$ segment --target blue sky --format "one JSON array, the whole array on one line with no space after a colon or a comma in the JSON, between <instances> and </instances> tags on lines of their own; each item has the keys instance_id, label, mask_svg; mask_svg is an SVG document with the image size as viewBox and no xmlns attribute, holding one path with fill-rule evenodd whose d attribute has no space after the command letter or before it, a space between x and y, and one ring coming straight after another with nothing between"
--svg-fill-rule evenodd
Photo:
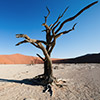
<instances>
[{"instance_id":1,"label":"blue sky","mask_svg":"<svg viewBox=\"0 0 100 100\"><path fill-rule=\"evenodd\" d=\"M47 13L46 7L47 5L51 12L49 17L48 18L48 23L49 25L53 23L57 18L64 10L68 5L70 7L61 20L62 21L74 15L80 10L87 5L97 0L0 0L0 55L9 54L22 53L20 54L36 56L36 53L42 54L41 50L40 50L36 48L30 44L23 44L17 47L16 48L15 44L22 40L15 37L16 34L26 34L31 37L29 38L38 39L45 39L45 33L41 32L44 28L41 24L44 23L44 16L48 14ZM78 23L76 27L75 26L75 31L73 31L69 33L58 38L57 43L52 53L52 57L55 58L66 58L75 57L81 55L83 55L89 53L99 53L100 51L100 1L99 3L90 8L86 11L84 12L73 21L65 24L62 30L66 30L70 29L73 25L73 24L77 22Z\"/></svg>"}]
</instances>

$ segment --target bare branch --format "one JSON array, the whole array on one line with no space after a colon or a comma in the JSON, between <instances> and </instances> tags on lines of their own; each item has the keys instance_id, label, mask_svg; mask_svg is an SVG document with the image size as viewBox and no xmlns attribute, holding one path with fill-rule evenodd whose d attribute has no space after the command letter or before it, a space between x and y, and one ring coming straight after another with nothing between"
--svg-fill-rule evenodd
<instances>
[{"instance_id":1,"label":"bare branch","mask_svg":"<svg viewBox=\"0 0 100 100\"><path fill-rule=\"evenodd\" d=\"M16 44L16 46L17 46L23 43L27 43L29 41L25 40L23 41L22 41Z\"/></svg>"},{"instance_id":2,"label":"bare branch","mask_svg":"<svg viewBox=\"0 0 100 100\"><path fill-rule=\"evenodd\" d=\"M25 43L26 41L32 43L42 43L46 45L48 44L46 42L41 40L31 39L26 35L22 34L16 34L16 38L25 38L27 40L25 40L19 43L21 44L23 42Z\"/></svg>"},{"instance_id":3,"label":"bare branch","mask_svg":"<svg viewBox=\"0 0 100 100\"><path fill-rule=\"evenodd\" d=\"M62 17L62 18L65 12L66 12L69 7L68 7L64 11L61 16L58 17L57 21L52 25L51 29L52 29L53 37L55 35L55 32L54 32L58 25L60 24L59 19ZM57 25L56 25L57 24ZM56 25L56 26L55 25ZM55 27L54 26L55 26ZM54 27L54 28L53 27ZM53 29L52 28L53 28Z\"/></svg>"},{"instance_id":4,"label":"bare branch","mask_svg":"<svg viewBox=\"0 0 100 100\"><path fill-rule=\"evenodd\" d=\"M35 54L44 61L46 60L38 54Z\"/></svg>"},{"instance_id":5,"label":"bare branch","mask_svg":"<svg viewBox=\"0 0 100 100\"><path fill-rule=\"evenodd\" d=\"M58 23L61 17L63 17L64 13L66 12L69 7L67 7L62 14L61 16L60 14L56 21L52 26L51 29Z\"/></svg>"},{"instance_id":6,"label":"bare branch","mask_svg":"<svg viewBox=\"0 0 100 100\"><path fill-rule=\"evenodd\" d=\"M43 16L45 17L45 23L47 23L47 19L50 13L50 11L47 6L46 8L48 12L47 16Z\"/></svg>"},{"instance_id":7,"label":"bare branch","mask_svg":"<svg viewBox=\"0 0 100 100\"><path fill-rule=\"evenodd\" d=\"M46 42L41 40L37 40L37 43L41 43L40 42L46 45L48 44Z\"/></svg>"},{"instance_id":8,"label":"bare branch","mask_svg":"<svg viewBox=\"0 0 100 100\"><path fill-rule=\"evenodd\" d=\"M42 44L40 40L30 39L27 35L21 34L16 34L16 38L22 38L22 37L26 39L26 41L32 44L38 48L40 48L43 52L43 53L48 60L50 60L50 58L47 51L43 45ZM19 42L20 44L25 42ZM18 44L17 43L17 45L18 45Z\"/></svg>"},{"instance_id":9,"label":"bare branch","mask_svg":"<svg viewBox=\"0 0 100 100\"><path fill-rule=\"evenodd\" d=\"M62 14L61 17L63 17L63 16L69 7L67 7Z\"/></svg>"},{"instance_id":10,"label":"bare branch","mask_svg":"<svg viewBox=\"0 0 100 100\"><path fill-rule=\"evenodd\" d=\"M54 24L52 24L48 27L50 27Z\"/></svg>"},{"instance_id":11,"label":"bare branch","mask_svg":"<svg viewBox=\"0 0 100 100\"><path fill-rule=\"evenodd\" d=\"M54 36L54 39L52 43L51 42L51 47L48 53L50 55L52 51L55 46L56 42L56 38Z\"/></svg>"},{"instance_id":12,"label":"bare branch","mask_svg":"<svg viewBox=\"0 0 100 100\"><path fill-rule=\"evenodd\" d=\"M28 40L30 39L27 35L23 34L16 34L16 38L24 38Z\"/></svg>"},{"instance_id":13,"label":"bare branch","mask_svg":"<svg viewBox=\"0 0 100 100\"><path fill-rule=\"evenodd\" d=\"M55 36L55 32L54 32L56 28L60 23L59 21L58 23L52 30L53 36Z\"/></svg>"},{"instance_id":14,"label":"bare branch","mask_svg":"<svg viewBox=\"0 0 100 100\"><path fill-rule=\"evenodd\" d=\"M46 30L50 29L50 28L46 23L47 23L47 19L50 13L50 11L47 6L46 8L48 12L47 16L43 16L45 17L45 23L43 23L42 26L45 26Z\"/></svg>"},{"instance_id":15,"label":"bare branch","mask_svg":"<svg viewBox=\"0 0 100 100\"><path fill-rule=\"evenodd\" d=\"M50 49L48 53L51 54L52 51L55 46L55 42Z\"/></svg>"},{"instance_id":16,"label":"bare branch","mask_svg":"<svg viewBox=\"0 0 100 100\"><path fill-rule=\"evenodd\" d=\"M77 23L75 23L72 28L72 30L75 30L75 27Z\"/></svg>"},{"instance_id":17,"label":"bare branch","mask_svg":"<svg viewBox=\"0 0 100 100\"><path fill-rule=\"evenodd\" d=\"M75 19L77 17L83 12L95 4L99 2L97 1L94 2L85 7L81 10L74 16L69 18L62 22L60 26L55 33L58 33L60 31L64 24Z\"/></svg>"},{"instance_id":18,"label":"bare branch","mask_svg":"<svg viewBox=\"0 0 100 100\"><path fill-rule=\"evenodd\" d=\"M75 23L72 28L72 29L67 30L69 31L64 31L56 35L55 38L57 38L64 34L66 34L70 32L71 31L75 30L75 27L77 23Z\"/></svg>"},{"instance_id":19,"label":"bare branch","mask_svg":"<svg viewBox=\"0 0 100 100\"><path fill-rule=\"evenodd\" d=\"M46 32L46 30L42 30L42 32Z\"/></svg>"},{"instance_id":20,"label":"bare branch","mask_svg":"<svg viewBox=\"0 0 100 100\"><path fill-rule=\"evenodd\" d=\"M26 40L20 42L15 45L17 46L23 43L27 43L28 42L32 44L36 47L39 48L39 47L34 41L34 39L30 39L27 35L21 34L16 34L16 38L22 38L22 37L26 39Z\"/></svg>"},{"instance_id":21,"label":"bare branch","mask_svg":"<svg viewBox=\"0 0 100 100\"><path fill-rule=\"evenodd\" d=\"M47 58L50 62L50 57L45 47L40 43L38 44L40 48L43 52L44 56L45 54L46 60Z\"/></svg>"},{"instance_id":22,"label":"bare branch","mask_svg":"<svg viewBox=\"0 0 100 100\"><path fill-rule=\"evenodd\" d=\"M45 30L50 30L50 27L45 23L43 23L42 26L43 26L47 29Z\"/></svg>"}]
</instances>

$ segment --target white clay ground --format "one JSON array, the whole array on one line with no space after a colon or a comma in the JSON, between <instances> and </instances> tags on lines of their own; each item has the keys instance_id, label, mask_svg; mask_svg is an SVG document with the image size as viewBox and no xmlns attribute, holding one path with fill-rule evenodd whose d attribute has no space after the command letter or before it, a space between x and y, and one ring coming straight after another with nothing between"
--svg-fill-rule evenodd
<instances>
[{"instance_id":1,"label":"white clay ground","mask_svg":"<svg viewBox=\"0 0 100 100\"><path fill-rule=\"evenodd\" d=\"M56 78L61 78L66 80L66 86L65 86L62 88L54 87L53 90L53 94L51 98L49 92L42 93L44 88L41 86L27 84L21 81L24 79L27 79L32 78L38 75L43 73L43 64L37 64L35 65L0 65L0 100L100 100L100 64L53 64L53 70L54 76L58 77Z\"/></svg>"}]
</instances>

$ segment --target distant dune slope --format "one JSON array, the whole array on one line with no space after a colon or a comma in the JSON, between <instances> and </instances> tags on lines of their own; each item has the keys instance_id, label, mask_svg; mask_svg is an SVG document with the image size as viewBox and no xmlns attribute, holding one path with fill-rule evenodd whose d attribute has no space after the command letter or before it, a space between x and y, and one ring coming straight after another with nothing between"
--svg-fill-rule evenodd
<instances>
[{"instance_id":1,"label":"distant dune slope","mask_svg":"<svg viewBox=\"0 0 100 100\"><path fill-rule=\"evenodd\" d=\"M11 55L0 55L0 64L40 64L44 62L38 57L28 56L20 54L13 54ZM52 58L53 63L100 63L100 53L96 54L89 54L82 56L74 58L68 59L56 59Z\"/></svg>"},{"instance_id":2,"label":"distant dune slope","mask_svg":"<svg viewBox=\"0 0 100 100\"><path fill-rule=\"evenodd\" d=\"M28 56L19 54L15 54L11 55L0 55L0 64L27 64L38 63L42 63L42 61L37 57Z\"/></svg>"},{"instance_id":3,"label":"distant dune slope","mask_svg":"<svg viewBox=\"0 0 100 100\"><path fill-rule=\"evenodd\" d=\"M100 53L96 53L98 54L89 54L78 57L69 59L65 59L57 60L54 62L59 63L100 63Z\"/></svg>"}]
</instances>

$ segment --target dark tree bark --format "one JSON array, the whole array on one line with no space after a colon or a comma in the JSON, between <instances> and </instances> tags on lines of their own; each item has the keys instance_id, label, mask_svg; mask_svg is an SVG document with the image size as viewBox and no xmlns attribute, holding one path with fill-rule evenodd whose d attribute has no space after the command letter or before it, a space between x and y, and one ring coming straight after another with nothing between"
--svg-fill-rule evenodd
<instances>
[{"instance_id":1,"label":"dark tree bark","mask_svg":"<svg viewBox=\"0 0 100 100\"><path fill-rule=\"evenodd\" d=\"M97 1L94 2L85 7L81 10L75 15L74 16L69 18L65 20L61 23L59 20L62 18L66 11L67 11L68 7L65 9L61 16L59 16L55 22L49 26L47 24L47 19L50 13L49 9L47 8L48 13L46 17L45 15L45 22L42 24L45 28L46 29L41 32L44 32L45 30L46 34L46 41L39 40L33 39L29 39L31 38L26 35L22 34L18 34L17 33L16 38L22 38L26 39L22 41L15 45L17 46L23 43L30 43L36 47L42 50L43 54L44 54L45 58L43 58L38 54L37 54L44 62L44 75L43 73L42 78L45 82L45 84L49 84L50 82L50 84L57 79L55 77L54 79L52 67L52 62L50 58L51 53L54 48L56 43L56 39L61 36L61 35L66 34L74 30L77 23L74 24L72 28L66 31L58 32L61 30L65 23L66 23L75 19L76 18L83 12L95 4L99 2ZM45 44L45 48L44 46Z\"/></svg>"},{"instance_id":2,"label":"dark tree bark","mask_svg":"<svg viewBox=\"0 0 100 100\"><path fill-rule=\"evenodd\" d=\"M44 75L49 83L50 83L54 80L52 78L53 76L52 65L52 61L51 60L47 60L45 61L44 62Z\"/></svg>"}]
</instances>

